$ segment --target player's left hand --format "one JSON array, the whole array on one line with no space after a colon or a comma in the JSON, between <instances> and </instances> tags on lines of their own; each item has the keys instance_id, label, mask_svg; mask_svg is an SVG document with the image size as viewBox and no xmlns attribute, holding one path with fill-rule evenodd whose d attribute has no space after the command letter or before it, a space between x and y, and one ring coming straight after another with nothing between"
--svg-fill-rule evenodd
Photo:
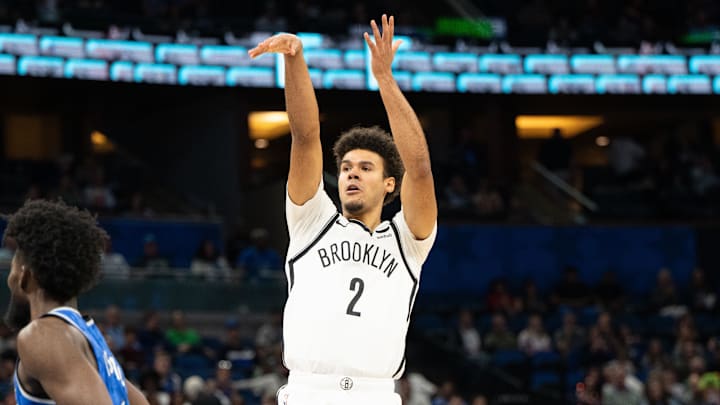
<instances>
[{"instance_id":1,"label":"player's left hand","mask_svg":"<svg viewBox=\"0 0 720 405\"><path fill-rule=\"evenodd\" d=\"M393 41L394 31L394 17L383 14L382 19L382 35L374 19L370 22L374 37L374 42L366 31L364 37L369 47L372 58L371 68L376 79L384 75L392 75L392 64L394 57L402 42L401 40Z\"/></svg>"}]
</instances>

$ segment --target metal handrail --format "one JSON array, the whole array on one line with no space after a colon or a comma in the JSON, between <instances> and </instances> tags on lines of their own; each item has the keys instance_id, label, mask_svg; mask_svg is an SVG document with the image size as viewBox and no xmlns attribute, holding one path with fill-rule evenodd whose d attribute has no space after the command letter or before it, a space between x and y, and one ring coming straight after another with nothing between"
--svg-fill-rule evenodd
<instances>
[{"instance_id":1,"label":"metal handrail","mask_svg":"<svg viewBox=\"0 0 720 405\"><path fill-rule=\"evenodd\" d=\"M532 161L531 164L532 169L542 176L549 182L575 200L589 210L594 212L598 210L598 204L592 200L577 189L536 161Z\"/></svg>"}]
</instances>

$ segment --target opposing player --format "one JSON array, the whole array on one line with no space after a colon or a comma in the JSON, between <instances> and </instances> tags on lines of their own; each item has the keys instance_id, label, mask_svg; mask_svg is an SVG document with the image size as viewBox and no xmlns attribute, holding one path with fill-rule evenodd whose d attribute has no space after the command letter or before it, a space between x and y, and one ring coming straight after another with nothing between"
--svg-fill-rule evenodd
<instances>
[{"instance_id":1,"label":"opposing player","mask_svg":"<svg viewBox=\"0 0 720 405\"><path fill-rule=\"evenodd\" d=\"M67 206L63 202L28 201L14 214L5 218L8 222L3 241L11 240L16 249L7 281L11 296L5 323L19 331L17 341L18 361L14 378L16 400L19 405L31 404L110 405L147 405L147 401L133 385L126 381L122 370L92 319L82 316L77 309L77 295L92 286L98 274L105 235L88 212Z\"/></svg>"},{"instance_id":2,"label":"opposing player","mask_svg":"<svg viewBox=\"0 0 720 405\"><path fill-rule=\"evenodd\" d=\"M285 94L292 135L291 157L287 192L286 211L290 240L286 264L289 292L284 315L284 359L290 371L289 384L278 393L278 403L296 405L400 404L400 397L393 392L395 379L403 374L405 341L411 311L417 292L421 269L435 239L437 210L428 149L421 124L392 76L391 64L400 43L393 40L394 19L382 16L382 34L375 22L371 22L374 39L366 33L365 38L372 55L372 67L389 120L392 136L377 127L356 127L341 135L333 149L339 173L338 183L342 210L341 215L323 189L319 112L300 40L295 35L281 34L269 38L250 51L252 58L267 52L284 53L286 80ZM400 194L402 208L391 221L381 222L381 208Z\"/></svg>"}]
</instances>

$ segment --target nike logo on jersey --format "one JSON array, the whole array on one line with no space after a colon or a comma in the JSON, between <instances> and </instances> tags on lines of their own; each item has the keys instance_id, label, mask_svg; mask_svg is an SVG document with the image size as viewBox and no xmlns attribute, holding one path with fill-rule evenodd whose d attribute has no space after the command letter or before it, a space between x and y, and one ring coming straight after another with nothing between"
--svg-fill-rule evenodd
<instances>
[{"instance_id":1,"label":"nike logo on jersey","mask_svg":"<svg viewBox=\"0 0 720 405\"><path fill-rule=\"evenodd\" d=\"M398 266L399 262L391 253L373 244L355 242L351 244L348 240L340 243L334 243L325 248L321 248L317 250L323 269L338 263L351 261L365 264L381 271L389 278Z\"/></svg>"}]
</instances>

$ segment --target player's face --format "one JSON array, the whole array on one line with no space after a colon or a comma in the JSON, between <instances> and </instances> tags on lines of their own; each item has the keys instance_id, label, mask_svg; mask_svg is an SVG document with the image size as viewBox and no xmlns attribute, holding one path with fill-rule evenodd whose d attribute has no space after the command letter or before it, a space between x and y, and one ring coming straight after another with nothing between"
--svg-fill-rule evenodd
<instances>
[{"instance_id":1,"label":"player's face","mask_svg":"<svg viewBox=\"0 0 720 405\"><path fill-rule=\"evenodd\" d=\"M21 283L22 273L26 271L23 266L22 261L17 250L11 262L11 270L8 276L7 283L11 293L10 300L7 310L4 316L5 324L13 330L17 330L21 329L29 323L31 319L30 306L28 299L20 285Z\"/></svg>"},{"instance_id":2,"label":"player's face","mask_svg":"<svg viewBox=\"0 0 720 405\"><path fill-rule=\"evenodd\" d=\"M355 149L346 153L341 162L338 184L340 198L344 211L352 215L357 215L383 205L385 194L394 191L395 182L393 177L386 178L384 174L384 161L380 155L372 151L361 149Z\"/></svg>"}]
</instances>

